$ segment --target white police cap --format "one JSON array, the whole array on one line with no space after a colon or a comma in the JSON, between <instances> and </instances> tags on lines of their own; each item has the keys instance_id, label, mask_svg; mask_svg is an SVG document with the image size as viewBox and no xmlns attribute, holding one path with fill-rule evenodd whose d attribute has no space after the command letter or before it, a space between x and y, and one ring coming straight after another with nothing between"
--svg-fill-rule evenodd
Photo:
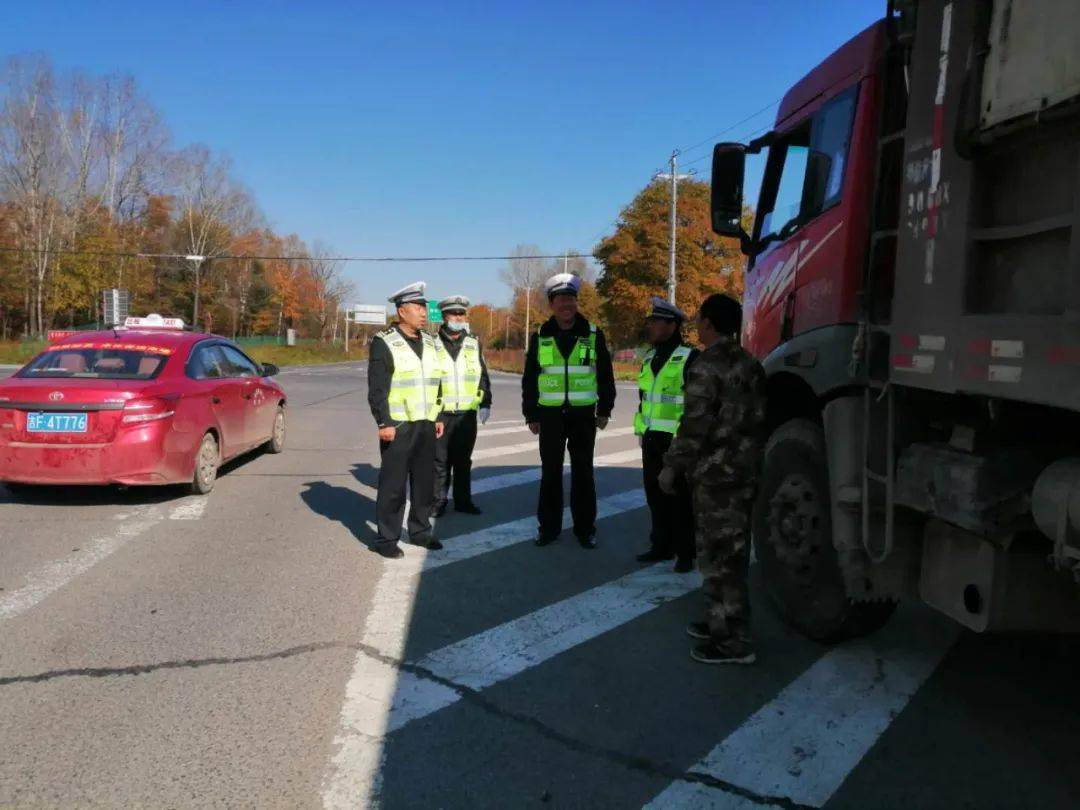
<instances>
[{"instance_id":1,"label":"white police cap","mask_svg":"<svg viewBox=\"0 0 1080 810\"><path fill-rule=\"evenodd\" d=\"M426 286L425 282L419 281L406 286L391 295L388 300L398 306L409 303L426 304L426 299L425 294Z\"/></svg>"},{"instance_id":2,"label":"white police cap","mask_svg":"<svg viewBox=\"0 0 1080 810\"><path fill-rule=\"evenodd\" d=\"M545 285L545 290L548 298L550 299L559 294L569 294L577 296L580 285L580 278L574 274L568 273L561 273L555 275L548 279Z\"/></svg>"},{"instance_id":3,"label":"white police cap","mask_svg":"<svg viewBox=\"0 0 1080 810\"><path fill-rule=\"evenodd\" d=\"M440 310L445 313L465 313L471 305L469 297L458 295L443 299L438 304Z\"/></svg>"},{"instance_id":4,"label":"white police cap","mask_svg":"<svg viewBox=\"0 0 1080 810\"><path fill-rule=\"evenodd\" d=\"M683 311L673 304L665 299L655 296L651 296L650 301L653 310L646 316L647 319L654 318L669 320L682 321L686 321L686 315Z\"/></svg>"}]
</instances>

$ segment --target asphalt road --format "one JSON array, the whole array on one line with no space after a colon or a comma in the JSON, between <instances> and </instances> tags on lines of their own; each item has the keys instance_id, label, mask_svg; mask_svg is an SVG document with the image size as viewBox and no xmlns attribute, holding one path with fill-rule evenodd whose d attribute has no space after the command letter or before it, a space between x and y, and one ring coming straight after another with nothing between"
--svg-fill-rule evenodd
<instances>
[{"instance_id":1,"label":"asphalt road","mask_svg":"<svg viewBox=\"0 0 1080 810\"><path fill-rule=\"evenodd\" d=\"M388 563L368 550L378 458L361 365L286 370L281 378L290 396L288 451L231 464L207 500L159 490L46 491L20 499L0 487L0 806L327 807L572 808L823 806L830 808L1063 808L1080 806L1080 770L1075 767L1080 659L1073 642L1044 638L992 638L963 633L921 605L904 605L887 628L870 640L828 649L802 639L783 627L760 598L753 599L760 663L750 668L705 667L690 661L684 627L701 609L694 575L675 575L664 565L644 570L632 559L645 545L648 525L631 422L634 391L622 388L616 418L598 443L599 550L582 551L569 535L545 550L531 546L538 470L535 440L521 427L517 380L497 376L493 419L480 433L476 466L479 518L449 513L436 528L447 550L429 553L407 546L407 559Z\"/></svg>"}]
</instances>

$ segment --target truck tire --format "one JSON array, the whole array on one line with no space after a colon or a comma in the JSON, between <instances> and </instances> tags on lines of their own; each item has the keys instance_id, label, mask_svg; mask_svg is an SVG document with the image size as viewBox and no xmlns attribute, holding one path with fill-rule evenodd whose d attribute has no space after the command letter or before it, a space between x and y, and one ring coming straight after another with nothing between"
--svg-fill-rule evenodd
<instances>
[{"instance_id":1,"label":"truck tire","mask_svg":"<svg viewBox=\"0 0 1080 810\"><path fill-rule=\"evenodd\" d=\"M755 550L762 569L766 592L785 622L805 636L823 643L833 643L872 632L885 624L896 607L895 601L855 602L848 598L838 555L832 543L830 501L825 440L821 426L809 420L795 419L785 423L773 433L766 447L760 491L754 507L753 528Z\"/></svg>"}]
</instances>

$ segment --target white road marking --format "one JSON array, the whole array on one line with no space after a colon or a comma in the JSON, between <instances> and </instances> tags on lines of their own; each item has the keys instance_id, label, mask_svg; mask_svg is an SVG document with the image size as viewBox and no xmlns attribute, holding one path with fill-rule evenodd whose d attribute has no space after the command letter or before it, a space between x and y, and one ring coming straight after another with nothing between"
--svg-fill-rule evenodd
<instances>
[{"instance_id":1,"label":"white road marking","mask_svg":"<svg viewBox=\"0 0 1080 810\"><path fill-rule=\"evenodd\" d=\"M516 419L504 420L489 420L486 424L487 426L504 425L513 424L522 425L523 421L523 416ZM486 426L481 426L479 431L483 432L486 428Z\"/></svg>"},{"instance_id":2,"label":"white road marking","mask_svg":"<svg viewBox=\"0 0 1080 810\"><path fill-rule=\"evenodd\" d=\"M478 439L486 437L490 437L524 432L528 432L528 426L523 424L519 424L512 427L505 427L489 428L485 426L479 428L477 435Z\"/></svg>"},{"instance_id":3,"label":"white road marking","mask_svg":"<svg viewBox=\"0 0 1080 810\"><path fill-rule=\"evenodd\" d=\"M539 441L538 437L533 437L532 441L492 448L485 448L474 451L472 457L474 461L483 459L499 457L532 451L538 451ZM596 437L597 441L633 434L633 427L626 427L598 431Z\"/></svg>"},{"instance_id":4,"label":"white road marking","mask_svg":"<svg viewBox=\"0 0 1080 810\"><path fill-rule=\"evenodd\" d=\"M322 799L325 808L367 808L378 795L381 783L380 769L383 743L399 679L399 670L394 666L360 651L356 657L347 685L334 745L336 749L323 782ZM405 547L405 557L383 566L364 625L362 643L395 662L402 659L420 573L529 540L535 535L535 518L531 516L448 539L444 550L430 554L425 550L410 546ZM644 492L638 489L598 500L598 520L645 506ZM564 524L571 521L568 508L564 513Z\"/></svg>"},{"instance_id":5,"label":"white road marking","mask_svg":"<svg viewBox=\"0 0 1080 810\"><path fill-rule=\"evenodd\" d=\"M480 494L505 488L537 482L541 479L541 471L539 467L529 469L517 472L485 477L473 481L471 487L473 495ZM594 457L594 467L620 466L633 462L641 462L641 449L633 449ZM570 467L565 465L563 475L569 475Z\"/></svg>"},{"instance_id":6,"label":"white road marking","mask_svg":"<svg viewBox=\"0 0 1080 810\"><path fill-rule=\"evenodd\" d=\"M0 621L10 619L27 611L158 523L162 517L161 510L153 506L133 508L127 519L110 532L86 541L77 541L80 549L64 559L51 562L26 576L26 584L0 597Z\"/></svg>"},{"instance_id":7,"label":"white road marking","mask_svg":"<svg viewBox=\"0 0 1080 810\"><path fill-rule=\"evenodd\" d=\"M482 690L519 674L700 587L698 575L675 574L665 562L614 580L423 656L412 663L440 677L474 690ZM408 672L401 672L387 727L389 733L456 702L462 697L452 688Z\"/></svg>"},{"instance_id":8,"label":"white road marking","mask_svg":"<svg viewBox=\"0 0 1080 810\"><path fill-rule=\"evenodd\" d=\"M786 798L799 805L823 806L927 679L956 640L959 629L942 619L909 624L897 621L871 638L832 649L741 725L691 769L742 787L760 796ZM672 784L645 807L655 810L749 807L752 803L735 795L697 783L679 781Z\"/></svg>"},{"instance_id":9,"label":"white road marking","mask_svg":"<svg viewBox=\"0 0 1080 810\"><path fill-rule=\"evenodd\" d=\"M190 496L183 500L172 509L169 516L171 520L198 520L203 516L208 504L208 498L204 496Z\"/></svg>"}]
</instances>

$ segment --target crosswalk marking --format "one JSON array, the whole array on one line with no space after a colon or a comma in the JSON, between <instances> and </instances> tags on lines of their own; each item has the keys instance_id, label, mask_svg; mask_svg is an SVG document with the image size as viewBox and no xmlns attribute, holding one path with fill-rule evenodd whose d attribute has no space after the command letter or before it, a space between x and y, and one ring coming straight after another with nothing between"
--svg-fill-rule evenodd
<instances>
[{"instance_id":1,"label":"crosswalk marking","mask_svg":"<svg viewBox=\"0 0 1080 810\"><path fill-rule=\"evenodd\" d=\"M519 423L515 426L490 428L486 427L481 427L478 431L477 435L478 439L503 435L526 432L528 431L528 426Z\"/></svg>"},{"instance_id":2,"label":"crosswalk marking","mask_svg":"<svg viewBox=\"0 0 1080 810\"><path fill-rule=\"evenodd\" d=\"M334 744L336 749L322 787L323 806L327 808L364 808L379 791L382 746L400 673L395 664L403 658L406 635L420 573L530 540L535 535L535 518L530 516L447 539L444 550L432 553L409 545L404 558L385 564L374 592L362 635L363 649L357 655L348 681ZM597 521L645 506L644 490L637 489L598 499ZM571 522L570 509L565 509L564 524Z\"/></svg>"},{"instance_id":3,"label":"crosswalk marking","mask_svg":"<svg viewBox=\"0 0 1080 810\"><path fill-rule=\"evenodd\" d=\"M941 661L959 635L956 626L940 618L919 623L894 623L869 639L831 649L694 766L691 771L725 781L760 796L786 799L798 805L821 807L830 798ZM652 810L761 807L737 795L682 780L671 785L646 806Z\"/></svg>"},{"instance_id":4,"label":"crosswalk marking","mask_svg":"<svg viewBox=\"0 0 1080 810\"><path fill-rule=\"evenodd\" d=\"M471 486L472 494L475 495L510 487L522 485L539 481L541 477L540 467L536 467L516 472L484 477L473 481ZM594 467L603 467L620 466L641 461L641 449L634 449L597 456L594 460ZM567 465L564 469L564 475L569 475L570 470Z\"/></svg>"},{"instance_id":5,"label":"crosswalk marking","mask_svg":"<svg viewBox=\"0 0 1080 810\"><path fill-rule=\"evenodd\" d=\"M411 662L419 670L471 690L484 689L523 672L652 610L699 587L699 576L673 573L669 564L663 563L627 575L438 650ZM403 671L400 676L387 728L389 732L450 705L462 697L458 690L409 671Z\"/></svg>"},{"instance_id":6,"label":"crosswalk marking","mask_svg":"<svg viewBox=\"0 0 1080 810\"><path fill-rule=\"evenodd\" d=\"M472 457L474 461L532 451L538 451L538 438L534 437L531 441L510 445L505 445L493 448L485 448L474 451ZM626 427L598 431L596 435L597 441L629 435L633 433L633 427Z\"/></svg>"}]
</instances>

